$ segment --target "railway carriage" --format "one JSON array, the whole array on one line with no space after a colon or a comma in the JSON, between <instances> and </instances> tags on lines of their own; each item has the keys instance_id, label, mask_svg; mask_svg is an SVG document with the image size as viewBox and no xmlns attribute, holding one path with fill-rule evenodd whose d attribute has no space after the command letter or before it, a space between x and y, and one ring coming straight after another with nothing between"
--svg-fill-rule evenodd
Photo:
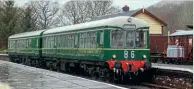
<instances>
[{"instance_id":1,"label":"railway carriage","mask_svg":"<svg viewBox=\"0 0 194 89\"><path fill-rule=\"evenodd\" d=\"M177 30L177 31L169 35L169 42L164 42L164 46L163 51L164 49L164 55L161 55L156 57L152 59L151 58L152 62L161 62L167 64L177 64L188 65L192 65L193 63L193 30Z\"/></svg>"},{"instance_id":2,"label":"railway carriage","mask_svg":"<svg viewBox=\"0 0 194 89\"><path fill-rule=\"evenodd\" d=\"M165 42L165 46L166 46L164 50L166 54L164 58L163 62L167 63L180 64L193 64L193 30L187 30L189 31L182 30L184 31L178 31L171 34L169 38L170 42L166 43Z\"/></svg>"},{"instance_id":3,"label":"railway carriage","mask_svg":"<svg viewBox=\"0 0 194 89\"><path fill-rule=\"evenodd\" d=\"M41 50L42 40L41 36L43 32L43 30L38 30L40 31L35 31L23 33L13 35L8 38L8 54L10 58L10 60L18 63L24 62L22 63L27 63L28 60L31 64L35 64L37 60L38 61L41 61L39 60L41 57Z\"/></svg>"},{"instance_id":4,"label":"railway carriage","mask_svg":"<svg viewBox=\"0 0 194 89\"><path fill-rule=\"evenodd\" d=\"M113 18L90 22L69 26L52 29L48 30L43 33L43 55L42 53L43 58L47 59L47 66L57 69L59 66L63 71L70 70L74 70L78 71L82 70L86 71L92 75L98 75L103 74L103 71L115 72L117 74L126 74L129 78L132 74L140 72L138 71L143 71L151 67L149 56L149 27L147 23L138 19L130 17L120 16L122 17L117 17ZM104 76L111 76L109 75L101 75ZM124 76L118 75L122 78ZM110 73L105 73L108 74Z\"/></svg>"},{"instance_id":5,"label":"railway carriage","mask_svg":"<svg viewBox=\"0 0 194 89\"><path fill-rule=\"evenodd\" d=\"M121 16L117 17L89 22L73 25L61 27L50 29L43 31L31 32L19 34L14 35L9 37L9 55L12 60L16 58L23 62L26 62L29 64L41 65L42 67L46 67L53 70L60 70L68 72L73 72L82 73L90 75L95 78L102 78L108 81L113 80L121 80L121 81L139 78L143 79L152 77L150 72L151 68L150 56L149 51L150 51L149 34L149 25L145 22L139 19L131 17L125 16ZM16 43L21 39L25 39L24 45ZM31 60L27 62L26 59ZM22 50L24 51L17 51ZM140 76L143 75L144 77ZM16 46L13 45L16 44Z\"/></svg>"}]
</instances>

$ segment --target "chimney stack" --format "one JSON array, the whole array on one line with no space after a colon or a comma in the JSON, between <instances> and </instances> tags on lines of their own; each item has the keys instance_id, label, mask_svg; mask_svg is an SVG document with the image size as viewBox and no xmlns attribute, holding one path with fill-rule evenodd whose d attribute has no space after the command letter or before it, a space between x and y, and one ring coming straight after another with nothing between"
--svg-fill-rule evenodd
<instances>
[{"instance_id":1,"label":"chimney stack","mask_svg":"<svg viewBox=\"0 0 194 89\"><path fill-rule=\"evenodd\" d=\"M122 8L124 12L125 12L129 11L129 7L126 5Z\"/></svg>"}]
</instances>

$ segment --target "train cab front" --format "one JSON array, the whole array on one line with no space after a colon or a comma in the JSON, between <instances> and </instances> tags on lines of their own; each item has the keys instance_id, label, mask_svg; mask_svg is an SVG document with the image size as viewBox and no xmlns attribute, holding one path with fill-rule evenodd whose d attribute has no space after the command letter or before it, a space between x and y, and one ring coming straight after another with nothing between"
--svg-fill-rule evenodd
<instances>
[{"instance_id":1,"label":"train cab front","mask_svg":"<svg viewBox=\"0 0 194 89\"><path fill-rule=\"evenodd\" d=\"M149 38L149 28L143 27L142 28L138 28L134 30L135 29L113 30L111 32L111 50L108 50L104 53L106 54L106 58L109 58L107 62L109 66L110 70L112 70L114 74L119 75L127 75L131 76L132 75L136 75L141 74L151 69L150 55Z\"/></svg>"},{"instance_id":2,"label":"train cab front","mask_svg":"<svg viewBox=\"0 0 194 89\"><path fill-rule=\"evenodd\" d=\"M149 58L147 58L149 54L146 55L138 56L134 59L135 58L131 59L123 59L123 60L116 57L118 56L114 55L113 55L112 59L107 61L108 64L110 69L114 75L121 76L128 76L130 78L133 76L137 76L141 74L143 74L151 69L151 61L150 63ZM136 51L137 53L138 55L138 51Z\"/></svg>"}]
</instances>

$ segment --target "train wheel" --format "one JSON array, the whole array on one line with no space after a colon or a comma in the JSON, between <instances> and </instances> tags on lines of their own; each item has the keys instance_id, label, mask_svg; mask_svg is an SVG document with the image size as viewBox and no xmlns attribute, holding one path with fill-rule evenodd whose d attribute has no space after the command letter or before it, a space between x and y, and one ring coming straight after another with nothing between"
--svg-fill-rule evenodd
<instances>
[{"instance_id":1,"label":"train wheel","mask_svg":"<svg viewBox=\"0 0 194 89\"><path fill-rule=\"evenodd\" d=\"M120 81L119 82L120 78L119 79L120 76L114 73L113 76L113 81L112 79L113 83L119 83Z\"/></svg>"},{"instance_id":2,"label":"train wheel","mask_svg":"<svg viewBox=\"0 0 194 89\"><path fill-rule=\"evenodd\" d=\"M97 79L97 76L96 69L94 69L90 72L92 72L91 75L93 79Z\"/></svg>"},{"instance_id":3,"label":"train wheel","mask_svg":"<svg viewBox=\"0 0 194 89\"><path fill-rule=\"evenodd\" d=\"M57 72L60 72L60 61L58 61L57 64Z\"/></svg>"},{"instance_id":4,"label":"train wheel","mask_svg":"<svg viewBox=\"0 0 194 89\"><path fill-rule=\"evenodd\" d=\"M65 65L66 69L66 71L64 72L71 73L70 63L68 61Z\"/></svg>"},{"instance_id":5,"label":"train wheel","mask_svg":"<svg viewBox=\"0 0 194 89\"><path fill-rule=\"evenodd\" d=\"M152 82L155 77L156 73L155 75L156 71L156 69L150 69L150 70L143 72L146 74L143 74L144 78L143 82L144 81L149 82Z\"/></svg>"},{"instance_id":6,"label":"train wheel","mask_svg":"<svg viewBox=\"0 0 194 89\"><path fill-rule=\"evenodd\" d=\"M161 63L168 64L169 64L170 60L169 62L170 59L163 59L163 62Z\"/></svg>"},{"instance_id":7,"label":"train wheel","mask_svg":"<svg viewBox=\"0 0 194 89\"><path fill-rule=\"evenodd\" d=\"M132 80L132 84L137 84L141 82L139 81L141 81L139 77L141 76L139 75L135 75L133 74L132 78L131 82Z\"/></svg>"},{"instance_id":8,"label":"train wheel","mask_svg":"<svg viewBox=\"0 0 194 89\"><path fill-rule=\"evenodd\" d=\"M22 58L22 63L24 66L26 61L25 58Z\"/></svg>"},{"instance_id":9,"label":"train wheel","mask_svg":"<svg viewBox=\"0 0 194 89\"><path fill-rule=\"evenodd\" d=\"M53 71L53 67L52 62L49 62L49 70L52 71Z\"/></svg>"},{"instance_id":10,"label":"train wheel","mask_svg":"<svg viewBox=\"0 0 194 89\"><path fill-rule=\"evenodd\" d=\"M27 58L25 64L28 66L30 66L30 59Z\"/></svg>"},{"instance_id":11,"label":"train wheel","mask_svg":"<svg viewBox=\"0 0 194 89\"><path fill-rule=\"evenodd\" d=\"M114 82L110 80L114 79L113 78L109 69L103 69L105 70L104 73L105 81L108 82Z\"/></svg>"},{"instance_id":12,"label":"train wheel","mask_svg":"<svg viewBox=\"0 0 194 89\"><path fill-rule=\"evenodd\" d=\"M37 60L35 60L35 67L37 67L38 69L39 65L39 61Z\"/></svg>"},{"instance_id":13,"label":"train wheel","mask_svg":"<svg viewBox=\"0 0 194 89\"><path fill-rule=\"evenodd\" d=\"M14 58L12 57L10 57L9 60L10 62L14 62Z\"/></svg>"}]
</instances>

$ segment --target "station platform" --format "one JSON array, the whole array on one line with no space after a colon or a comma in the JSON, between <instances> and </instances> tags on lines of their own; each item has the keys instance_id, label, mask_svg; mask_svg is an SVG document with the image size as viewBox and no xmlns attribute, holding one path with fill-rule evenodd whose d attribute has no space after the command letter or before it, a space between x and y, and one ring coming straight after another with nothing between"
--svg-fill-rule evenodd
<instances>
[{"instance_id":1,"label":"station platform","mask_svg":"<svg viewBox=\"0 0 194 89\"><path fill-rule=\"evenodd\" d=\"M123 87L106 83L92 80L87 79L70 75L56 72L51 71L37 68L27 66L9 62L0 60L0 82L3 82L8 84L15 89L129 89L124 87Z\"/></svg>"},{"instance_id":2,"label":"station platform","mask_svg":"<svg viewBox=\"0 0 194 89\"><path fill-rule=\"evenodd\" d=\"M0 56L8 56L8 54L0 54Z\"/></svg>"},{"instance_id":3,"label":"station platform","mask_svg":"<svg viewBox=\"0 0 194 89\"><path fill-rule=\"evenodd\" d=\"M161 69L172 70L182 71L186 71L192 73L193 73L193 65L182 65L168 64L164 64L156 63L152 63L152 67L155 68Z\"/></svg>"}]
</instances>

